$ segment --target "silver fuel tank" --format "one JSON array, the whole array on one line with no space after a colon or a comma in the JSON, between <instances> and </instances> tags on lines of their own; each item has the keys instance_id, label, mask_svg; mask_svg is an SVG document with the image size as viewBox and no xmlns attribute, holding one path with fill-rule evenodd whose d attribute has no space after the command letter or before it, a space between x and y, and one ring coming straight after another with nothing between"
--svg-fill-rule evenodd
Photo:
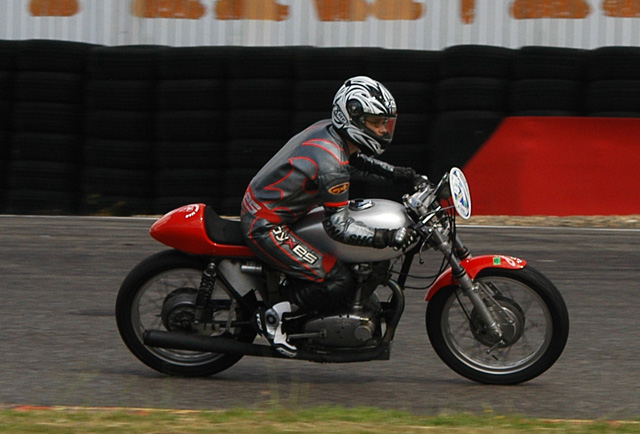
<instances>
[{"instance_id":1,"label":"silver fuel tank","mask_svg":"<svg viewBox=\"0 0 640 434\"><path fill-rule=\"evenodd\" d=\"M293 225L293 229L301 238L322 250L335 256L342 261L354 263L361 262L376 262L395 258L402 255L403 251L390 248L378 249L367 247L353 246L336 241L329 237L322 224L324 210L320 207L314 209L302 219ZM404 206L396 202L384 199L356 199L350 201L349 208L350 214L354 220L359 221L372 228L393 229L409 226L412 222L407 215Z\"/></svg>"}]
</instances>

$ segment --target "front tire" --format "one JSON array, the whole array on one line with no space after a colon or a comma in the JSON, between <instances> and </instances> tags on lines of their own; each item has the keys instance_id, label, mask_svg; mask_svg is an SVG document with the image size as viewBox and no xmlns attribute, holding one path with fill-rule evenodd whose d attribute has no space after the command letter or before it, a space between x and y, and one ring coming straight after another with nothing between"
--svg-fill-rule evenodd
<instances>
[{"instance_id":1,"label":"front tire","mask_svg":"<svg viewBox=\"0 0 640 434\"><path fill-rule=\"evenodd\" d=\"M496 269L485 269L478 274L474 281L481 284L501 307L500 317L505 338L500 342L495 342L486 331L473 306L458 285L440 289L429 302L426 314L426 325L429 338L436 353L452 370L469 379L486 384L516 384L531 380L544 372L554 364L561 354L567 342L569 329L568 311L560 293L551 281L531 266L518 270Z\"/></svg>"},{"instance_id":2,"label":"front tire","mask_svg":"<svg viewBox=\"0 0 640 434\"><path fill-rule=\"evenodd\" d=\"M248 325L233 326L233 322L244 321L246 325L251 313L242 309L231 296L218 278L211 299L210 307L214 321L206 328L192 327L193 306L207 260L201 257L187 255L175 250L167 250L151 256L144 260L131 271L122 284L116 300L116 319L119 332L125 344L136 357L150 367L165 374L193 377L213 375L230 367L239 361L243 356L148 347L142 342L145 330L168 330L173 332L194 333L209 336L222 336L245 342L252 342L256 335L255 330Z\"/></svg>"}]
</instances>

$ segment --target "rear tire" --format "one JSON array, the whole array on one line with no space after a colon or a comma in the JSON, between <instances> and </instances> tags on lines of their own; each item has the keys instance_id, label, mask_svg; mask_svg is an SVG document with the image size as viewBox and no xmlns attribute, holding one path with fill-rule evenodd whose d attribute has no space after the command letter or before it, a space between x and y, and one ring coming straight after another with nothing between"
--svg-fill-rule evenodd
<instances>
[{"instance_id":1,"label":"rear tire","mask_svg":"<svg viewBox=\"0 0 640 434\"><path fill-rule=\"evenodd\" d=\"M232 327L227 325L232 321L248 320L251 313L241 309L228 294L220 280L216 281L215 289L211 298L214 318L220 326L203 330L189 329L189 319L192 312L188 299L188 294L197 294L202 273L207 264L205 258L187 255L174 250L168 250L154 255L144 260L129 273L119 291L116 303L116 320L121 337L129 349L137 358L150 367L165 374L192 377L208 376L221 372L238 362L243 356L148 347L143 342L143 335L146 330L167 330L168 326L173 332L194 333L210 336L222 336L244 342L252 342L257 334L251 326ZM167 311L167 305L174 310L173 314ZM181 303L174 302L179 296Z\"/></svg>"},{"instance_id":2,"label":"rear tire","mask_svg":"<svg viewBox=\"0 0 640 434\"><path fill-rule=\"evenodd\" d=\"M543 275L529 266L521 270L485 269L474 280L483 284L492 292L492 296L504 309L506 321L502 325L509 343L496 343L485 333L473 306L458 286L442 287L429 302L426 314L426 325L429 338L436 353L452 370L467 378L481 383L506 385L522 383L537 377L553 365L562 353L568 338L569 320L566 306L557 288Z\"/></svg>"}]
</instances>

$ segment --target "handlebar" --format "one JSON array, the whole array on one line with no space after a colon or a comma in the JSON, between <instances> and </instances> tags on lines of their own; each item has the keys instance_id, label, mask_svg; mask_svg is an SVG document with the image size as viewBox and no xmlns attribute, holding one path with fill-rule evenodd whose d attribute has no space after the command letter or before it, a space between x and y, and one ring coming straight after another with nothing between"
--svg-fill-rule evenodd
<instances>
[{"instance_id":1,"label":"handlebar","mask_svg":"<svg viewBox=\"0 0 640 434\"><path fill-rule=\"evenodd\" d=\"M449 177L447 172L440 180L437 185L433 185L425 176L422 177L424 181L416 186L416 192L411 195L406 194L403 198L403 201L406 207L415 213L418 217L422 217L430 212L429 207L435 200L448 199L451 195L449 187Z\"/></svg>"}]
</instances>

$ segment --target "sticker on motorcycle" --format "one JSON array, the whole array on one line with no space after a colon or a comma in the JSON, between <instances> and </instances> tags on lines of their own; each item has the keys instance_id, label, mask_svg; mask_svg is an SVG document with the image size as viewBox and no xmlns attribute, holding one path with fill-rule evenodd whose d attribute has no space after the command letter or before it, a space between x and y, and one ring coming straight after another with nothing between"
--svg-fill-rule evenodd
<instances>
[{"instance_id":1,"label":"sticker on motorcycle","mask_svg":"<svg viewBox=\"0 0 640 434\"><path fill-rule=\"evenodd\" d=\"M188 219L194 216L198 213L199 209L199 205L195 204L196 205L189 205L185 207L184 206L184 211L186 214L184 219Z\"/></svg>"},{"instance_id":2,"label":"sticker on motorcycle","mask_svg":"<svg viewBox=\"0 0 640 434\"><path fill-rule=\"evenodd\" d=\"M515 257L507 256L499 255L501 256L494 256L493 259L493 265L497 266L501 266L503 259L509 266L514 267L519 267L524 266L523 262L525 262L523 260Z\"/></svg>"},{"instance_id":3,"label":"sticker on motorcycle","mask_svg":"<svg viewBox=\"0 0 640 434\"><path fill-rule=\"evenodd\" d=\"M458 168L454 167L449 171L449 184L454 206L460 217L466 220L470 218L471 214L471 201L469 187L466 179L462 171Z\"/></svg>"}]
</instances>

